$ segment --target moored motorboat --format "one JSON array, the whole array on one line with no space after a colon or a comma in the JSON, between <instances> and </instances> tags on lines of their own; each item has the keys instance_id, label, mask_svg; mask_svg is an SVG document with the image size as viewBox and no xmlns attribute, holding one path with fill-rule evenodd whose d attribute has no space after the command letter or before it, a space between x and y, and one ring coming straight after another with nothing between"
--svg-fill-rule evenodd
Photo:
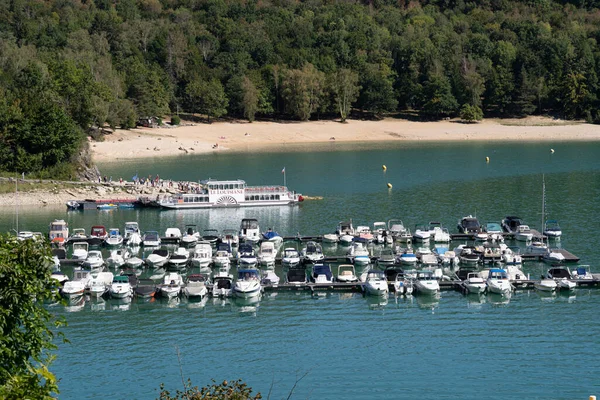
<instances>
[{"instance_id":1,"label":"moored motorboat","mask_svg":"<svg viewBox=\"0 0 600 400\"><path fill-rule=\"evenodd\" d=\"M358 282L358 278L357 278L354 266L350 264L340 264L338 267L338 272L335 279L339 282L349 283L352 282Z\"/></svg>"},{"instance_id":2,"label":"moored motorboat","mask_svg":"<svg viewBox=\"0 0 600 400\"><path fill-rule=\"evenodd\" d=\"M434 242L439 243L448 243L450 240L450 235L448 230L442 226L441 222L435 221L431 221L429 224L429 228L430 236Z\"/></svg>"},{"instance_id":3,"label":"moored motorboat","mask_svg":"<svg viewBox=\"0 0 600 400\"><path fill-rule=\"evenodd\" d=\"M243 241L248 241L254 244L258 243L261 237L259 224L257 219L249 218L244 218L241 222L239 233L239 239L240 243Z\"/></svg>"},{"instance_id":4,"label":"moored motorboat","mask_svg":"<svg viewBox=\"0 0 600 400\"><path fill-rule=\"evenodd\" d=\"M422 224L417 224L413 233L413 238L415 241L424 242L429 241L431 236L428 225Z\"/></svg>"},{"instance_id":5,"label":"moored motorboat","mask_svg":"<svg viewBox=\"0 0 600 400\"><path fill-rule=\"evenodd\" d=\"M252 298L260 296L262 289L260 282L259 270L252 268L247 269L242 269L238 270L238 275L236 280L233 286L233 296L241 298Z\"/></svg>"},{"instance_id":6,"label":"moored motorboat","mask_svg":"<svg viewBox=\"0 0 600 400\"><path fill-rule=\"evenodd\" d=\"M104 243L104 240L108 237L108 233L103 225L95 225L91 227L90 236L88 239L88 243L92 246L98 246Z\"/></svg>"},{"instance_id":7,"label":"moored motorboat","mask_svg":"<svg viewBox=\"0 0 600 400\"><path fill-rule=\"evenodd\" d=\"M126 249L118 248L120 249L115 249L111 250L110 255L107 259L106 263L109 268L118 268L122 267L125 263L126 259L130 258L129 253Z\"/></svg>"},{"instance_id":8,"label":"moored motorboat","mask_svg":"<svg viewBox=\"0 0 600 400\"><path fill-rule=\"evenodd\" d=\"M413 282L415 288L418 293L423 294L430 295L439 293L440 289L439 284L432 271L417 271L416 278Z\"/></svg>"},{"instance_id":9,"label":"moored motorboat","mask_svg":"<svg viewBox=\"0 0 600 400\"><path fill-rule=\"evenodd\" d=\"M540 280L535 282L534 285L536 289L545 292L552 292L556 291L558 286L556 281L553 279L542 276Z\"/></svg>"},{"instance_id":10,"label":"moored motorboat","mask_svg":"<svg viewBox=\"0 0 600 400\"><path fill-rule=\"evenodd\" d=\"M291 268L287 271L286 276L286 283L290 284L294 284L298 285L307 283L307 278L306 271L304 267L294 267L296 268Z\"/></svg>"},{"instance_id":11,"label":"moored motorboat","mask_svg":"<svg viewBox=\"0 0 600 400\"><path fill-rule=\"evenodd\" d=\"M262 233L263 239L264 240L274 243L275 246L279 246L281 245L283 241L283 237L276 231L272 228L268 228L268 230L267 231Z\"/></svg>"},{"instance_id":12,"label":"moored motorboat","mask_svg":"<svg viewBox=\"0 0 600 400\"><path fill-rule=\"evenodd\" d=\"M250 242L245 242L240 244L238 249L237 256L237 261L240 266L245 267L255 266L258 262L255 250Z\"/></svg>"},{"instance_id":13,"label":"moored motorboat","mask_svg":"<svg viewBox=\"0 0 600 400\"><path fill-rule=\"evenodd\" d=\"M104 264L104 262L102 254L99 250L89 250L88 255L82 264L83 266L84 267L92 270L101 268Z\"/></svg>"},{"instance_id":14,"label":"moored motorboat","mask_svg":"<svg viewBox=\"0 0 600 400\"><path fill-rule=\"evenodd\" d=\"M553 279L557 282L559 290L572 290L576 288L576 283L572 280L573 276L568 268L563 266L558 266L551 268L547 272L545 277Z\"/></svg>"},{"instance_id":15,"label":"moored motorboat","mask_svg":"<svg viewBox=\"0 0 600 400\"><path fill-rule=\"evenodd\" d=\"M300 254L298 250L295 248L289 247L284 249L282 256L281 262L284 267L292 268L300 264L301 259L300 258Z\"/></svg>"},{"instance_id":16,"label":"moored motorboat","mask_svg":"<svg viewBox=\"0 0 600 400\"><path fill-rule=\"evenodd\" d=\"M104 240L105 245L110 246L116 247L117 246L121 246L123 243L123 237L120 233L120 230L117 228L110 228L109 230L108 237Z\"/></svg>"},{"instance_id":17,"label":"moored motorboat","mask_svg":"<svg viewBox=\"0 0 600 400\"><path fill-rule=\"evenodd\" d=\"M158 268L166 265L170 257L170 253L168 249L155 249L145 260L146 264L151 268Z\"/></svg>"},{"instance_id":18,"label":"moored motorboat","mask_svg":"<svg viewBox=\"0 0 600 400\"><path fill-rule=\"evenodd\" d=\"M368 249L362 241L355 240L349 248L347 252L347 259L356 265L360 265L362 266L366 265L370 263L370 254Z\"/></svg>"},{"instance_id":19,"label":"moored motorboat","mask_svg":"<svg viewBox=\"0 0 600 400\"><path fill-rule=\"evenodd\" d=\"M410 266L415 266L418 261L418 259L416 255L412 250L413 249L405 249L396 253L396 263L397 263Z\"/></svg>"},{"instance_id":20,"label":"moored motorboat","mask_svg":"<svg viewBox=\"0 0 600 400\"><path fill-rule=\"evenodd\" d=\"M88 285L88 292L92 298L98 298L103 296L108 293L111 284L113 280L114 276L112 272L99 272L95 277L90 278Z\"/></svg>"},{"instance_id":21,"label":"moored motorboat","mask_svg":"<svg viewBox=\"0 0 600 400\"><path fill-rule=\"evenodd\" d=\"M389 293L388 282L384 273L384 271L372 269L368 271L366 279L363 285L364 292L368 295L383 296L387 295Z\"/></svg>"},{"instance_id":22,"label":"moored motorboat","mask_svg":"<svg viewBox=\"0 0 600 400\"><path fill-rule=\"evenodd\" d=\"M271 266L261 271L261 284L266 285L278 285L280 281L280 277L276 274L274 267L275 266Z\"/></svg>"},{"instance_id":23,"label":"moored motorboat","mask_svg":"<svg viewBox=\"0 0 600 400\"><path fill-rule=\"evenodd\" d=\"M522 225L519 225L514 233L515 240L520 241L526 242L530 242L533 238L533 234L529 226L525 224L520 224Z\"/></svg>"},{"instance_id":24,"label":"moored motorboat","mask_svg":"<svg viewBox=\"0 0 600 400\"><path fill-rule=\"evenodd\" d=\"M466 279L463 283L467 292L467 293L478 294L484 293L487 287L486 283L483 279L478 272L469 272Z\"/></svg>"},{"instance_id":25,"label":"moored motorboat","mask_svg":"<svg viewBox=\"0 0 600 400\"><path fill-rule=\"evenodd\" d=\"M182 276L176 272L171 272L166 274L161 285L159 285L160 292L163 297L170 299L179 296L184 283Z\"/></svg>"},{"instance_id":26,"label":"moored motorboat","mask_svg":"<svg viewBox=\"0 0 600 400\"><path fill-rule=\"evenodd\" d=\"M339 242L339 237L338 235L334 233L329 233L331 234L324 234L322 237L322 242L325 243L335 243Z\"/></svg>"},{"instance_id":27,"label":"moored motorboat","mask_svg":"<svg viewBox=\"0 0 600 400\"><path fill-rule=\"evenodd\" d=\"M159 233L156 231L146 231L142 239L142 246L147 247L159 247L161 244L161 239Z\"/></svg>"},{"instance_id":28,"label":"moored motorboat","mask_svg":"<svg viewBox=\"0 0 600 400\"><path fill-rule=\"evenodd\" d=\"M113 298L120 299L129 298L133 297L133 289L127 276L119 275L114 277L113 281L109 289L110 296Z\"/></svg>"},{"instance_id":29,"label":"moored motorboat","mask_svg":"<svg viewBox=\"0 0 600 400\"><path fill-rule=\"evenodd\" d=\"M542 256L542 260L547 263L552 265L556 265L564 263L566 259L564 255L560 252L556 250L551 249L547 249L549 250Z\"/></svg>"},{"instance_id":30,"label":"moored motorboat","mask_svg":"<svg viewBox=\"0 0 600 400\"><path fill-rule=\"evenodd\" d=\"M187 283L183 289L183 293L186 297L191 298L201 298L205 297L208 291L206 285L207 280L205 275L201 274L192 274L187 277Z\"/></svg>"},{"instance_id":31,"label":"moored motorboat","mask_svg":"<svg viewBox=\"0 0 600 400\"><path fill-rule=\"evenodd\" d=\"M482 231L481 225L477 218L471 215L463 217L458 221L457 226L458 232L464 234L470 234L474 235Z\"/></svg>"},{"instance_id":32,"label":"moored motorboat","mask_svg":"<svg viewBox=\"0 0 600 400\"><path fill-rule=\"evenodd\" d=\"M140 298L152 298L156 296L157 286L152 279L143 279L138 282L138 285L134 289L134 295Z\"/></svg>"},{"instance_id":33,"label":"moored motorboat","mask_svg":"<svg viewBox=\"0 0 600 400\"><path fill-rule=\"evenodd\" d=\"M56 244L61 245L65 243L69 237L69 232L68 223L61 219L56 219L50 223L49 228L49 238L50 242Z\"/></svg>"},{"instance_id":34,"label":"moored motorboat","mask_svg":"<svg viewBox=\"0 0 600 400\"><path fill-rule=\"evenodd\" d=\"M544 225L544 227L543 234L547 237L553 239L560 239L562 235L562 230L556 220L547 220Z\"/></svg>"},{"instance_id":35,"label":"moored motorboat","mask_svg":"<svg viewBox=\"0 0 600 400\"><path fill-rule=\"evenodd\" d=\"M213 277L212 293L213 297L229 297L232 295L233 287L233 275L228 273L224 271L216 271Z\"/></svg>"},{"instance_id":36,"label":"moored motorboat","mask_svg":"<svg viewBox=\"0 0 600 400\"><path fill-rule=\"evenodd\" d=\"M356 233L351 220L349 221L340 221L336 229L336 234L338 235L340 243L346 245L351 244L354 238Z\"/></svg>"},{"instance_id":37,"label":"moored motorboat","mask_svg":"<svg viewBox=\"0 0 600 400\"><path fill-rule=\"evenodd\" d=\"M171 254L167 263L171 266L176 269L183 269L187 266L189 259L190 254L187 248L180 246Z\"/></svg>"},{"instance_id":38,"label":"moored motorboat","mask_svg":"<svg viewBox=\"0 0 600 400\"><path fill-rule=\"evenodd\" d=\"M196 225L192 224L188 224L185 228L185 233L181 238L180 242L182 246L187 247L191 247L195 246L200 238L200 233L196 230Z\"/></svg>"},{"instance_id":39,"label":"moored motorboat","mask_svg":"<svg viewBox=\"0 0 600 400\"><path fill-rule=\"evenodd\" d=\"M208 268L212 261L212 247L209 243L201 242L196 244L191 260L192 266L198 268L203 269Z\"/></svg>"},{"instance_id":40,"label":"moored motorboat","mask_svg":"<svg viewBox=\"0 0 600 400\"><path fill-rule=\"evenodd\" d=\"M333 283L333 277L331 269L329 264L320 263L312 265L310 276L310 280L315 283Z\"/></svg>"},{"instance_id":41,"label":"moored motorboat","mask_svg":"<svg viewBox=\"0 0 600 400\"><path fill-rule=\"evenodd\" d=\"M301 254L302 261L305 263L316 263L322 261L324 258L324 256L321 245L314 241L308 241L302 249Z\"/></svg>"},{"instance_id":42,"label":"moored motorboat","mask_svg":"<svg viewBox=\"0 0 600 400\"><path fill-rule=\"evenodd\" d=\"M91 271L87 269L76 267L73 271L73 279L65 282L62 287L60 291L61 295L68 298L71 298L83 296L84 293L88 287L89 282L92 278Z\"/></svg>"},{"instance_id":43,"label":"moored motorboat","mask_svg":"<svg viewBox=\"0 0 600 400\"><path fill-rule=\"evenodd\" d=\"M512 291L512 286L508 278L506 270L497 268L489 270L488 276L486 281L487 287L489 292L498 294L506 296Z\"/></svg>"},{"instance_id":44,"label":"moored motorboat","mask_svg":"<svg viewBox=\"0 0 600 400\"><path fill-rule=\"evenodd\" d=\"M89 244L86 242L75 242L72 246L72 254L71 258L74 260L85 260L87 257L89 249Z\"/></svg>"},{"instance_id":45,"label":"moored motorboat","mask_svg":"<svg viewBox=\"0 0 600 400\"><path fill-rule=\"evenodd\" d=\"M135 247L136 246L140 246L142 242L142 238L138 223L134 221L125 222L124 234L124 242L129 246Z\"/></svg>"},{"instance_id":46,"label":"moored motorboat","mask_svg":"<svg viewBox=\"0 0 600 400\"><path fill-rule=\"evenodd\" d=\"M275 242L270 241L266 241L261 243L257 256L259 263L263 265L274 265L277 252L275 248Z\"/></svg>"}]
</instances>

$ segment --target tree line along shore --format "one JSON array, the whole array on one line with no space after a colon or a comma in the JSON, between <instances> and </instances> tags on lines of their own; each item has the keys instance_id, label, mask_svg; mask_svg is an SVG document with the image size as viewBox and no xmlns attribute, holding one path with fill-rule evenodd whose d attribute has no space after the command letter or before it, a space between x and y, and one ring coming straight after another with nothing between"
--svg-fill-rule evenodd
<instances>
[{"instance_id":1,"label":"tree line along shore","mask_svg":"<svg viewBox=\"0 0 600 400\"><path fill-rule=\"evenodd\" d=\"M598 122L598 86L600 19L597 1L494 1L472 2L413 1L325 2L198 0L135 0L74 2L22 0L0 4L0 169L9 172L27 171L48 178L72 178L91 165L79 156L91 127L132 128L141 120L158 122L166 116L176 125L182 116L206 122L219 118L305 120L319 118L375 118L392 112L408 119L427 120L459 116L473 121L485 116L523 116L539 113Z\"/></svg>"}]
</instances>

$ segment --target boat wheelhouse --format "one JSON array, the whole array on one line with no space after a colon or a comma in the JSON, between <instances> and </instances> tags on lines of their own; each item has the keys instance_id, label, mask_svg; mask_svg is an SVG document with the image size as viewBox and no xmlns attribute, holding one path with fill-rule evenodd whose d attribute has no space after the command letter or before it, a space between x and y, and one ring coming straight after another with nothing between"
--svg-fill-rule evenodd
<instances>
[{"instance_id":1,"label":"boat wheelhouse","mask_svg":"<svg viewBox=\"0 0 600 400\"><path fill-rule=\"evenodd\" d=\"M161 207L172 209L203 208L222 207L239 207L256 206L279 205L292 205L297 203L303 201L303 196L291 191L285 186L276 185L270 186L247 186L245 181L241 180L205 180L200 182L200 189L193 193L182 193L167 197L158 202Z\"/></svg>"}]
</instances>

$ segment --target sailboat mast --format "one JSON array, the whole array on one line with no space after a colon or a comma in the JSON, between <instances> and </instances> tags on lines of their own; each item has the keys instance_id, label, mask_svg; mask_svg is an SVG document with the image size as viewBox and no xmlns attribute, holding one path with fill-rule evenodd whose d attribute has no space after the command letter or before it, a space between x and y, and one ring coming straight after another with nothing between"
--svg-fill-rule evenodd
<instances>
[{"instance_id":1,"label":"sailboat mast","mask_svg":"<svg viewBox=\"0 0 600 400\"><path fill-rule=\"evenodd\" d=\"M16 214L15 212L16 218L16 234L18 235L19 230L19 226L18 215L19 211L18 206L19 208L18 189L18 174L15 180L15 204Z\"/></svg>"},{"instance_id":2,"label":"sailboat mast","mask_svg":"<svg viewBox=\"0 0 600 400\"><path fill-rule=\"evenodd\" d=\"M545 176L543 175L542 197L542 217L541 215L542 221L541 228L543 233L545 227L544 223L545 225Z\"/></svg>"}]
</instances>

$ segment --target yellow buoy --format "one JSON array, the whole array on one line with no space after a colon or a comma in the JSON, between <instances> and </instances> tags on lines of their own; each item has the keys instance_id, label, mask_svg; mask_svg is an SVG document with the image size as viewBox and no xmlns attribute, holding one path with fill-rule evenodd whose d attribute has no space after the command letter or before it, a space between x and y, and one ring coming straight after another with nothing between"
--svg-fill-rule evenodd
<instances>
[{"instance_id":1,"label":"yellow buoy","mask_svg":"<svg viewBox=\"0 0 600 400\"><path fill-rule=\"evenodd\" d=\"M386 165L382 165L382 168L385 172L387 169Z\"/></svg>"},{"instance_id":2,"label":"yellow buoy","mask_svg":"<svg viewBox=\"0 0 600 400\"><path fill-rule=\"evenodd\" d=\"M391 189L392 188L392 184L391 183L387 183L387 187Z\"/></svg>"},{"instance_id":3,"label":"yellow buoy","mask_svg":"<svg viewBox=\"0 0 600 400\"><path fill-rule=\"evenodd\" d=\"M490 159L488 155L486 158L486 162L489 163Z\"/></svg>"},{"instance_id":4,"label":"yellow buoy","mask_svg":"<svg viewBox=\"0 0 600 400\"><path fill-rule=\"evenodd\" d=\"M554 149L550 149L550 152L553 153L555 152Z\"/></svg>"}]
</instances>

